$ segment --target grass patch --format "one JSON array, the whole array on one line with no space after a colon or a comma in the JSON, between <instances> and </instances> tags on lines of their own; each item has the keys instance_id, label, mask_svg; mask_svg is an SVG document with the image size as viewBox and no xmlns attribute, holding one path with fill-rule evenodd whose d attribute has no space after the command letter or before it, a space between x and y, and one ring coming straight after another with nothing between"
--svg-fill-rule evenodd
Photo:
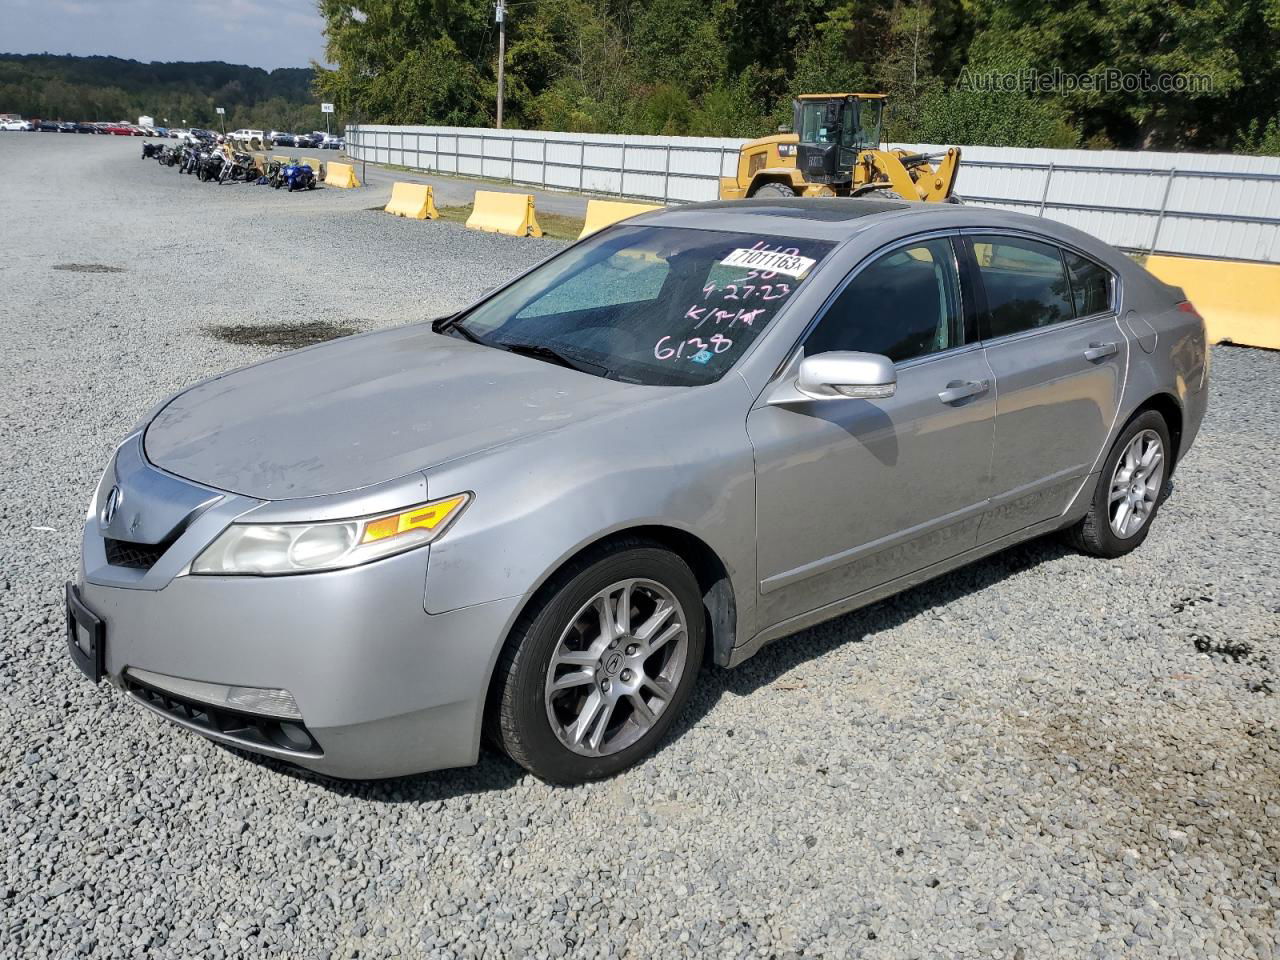
<instances>
[{"instance_id":1,"label":"grass patch","mask_svg":"<svg viewBox=\"0 0 1280 960\"><path fill-rule=\"evenodd\" d=\"M225 342L240 345L264 346L291 349L313 345L359 332L359 328L353 325L326 321L312 321L298 324L230 324L206 327L206 333Z\"/></svg>"},{"instance_id":2,"label":"grass patch","mask_svg":"<svg viewBox=\"0 0 1280 960\"><path fill-rule=\"evenodd\" d=\"M537 212L536 217L545 237L553 239L572 241L577 239L584 226L584 219L565 215ZM472 213L473 204L437 207L441 220L452 222L465 223Z\"/></svg>"},{"instance_id":3,"label":"grass patch","mask_svg":"<svg viewBox=\"0 0 1280 960\"><path fill-rule=\"evenodd\" d=\"M126 268L122 267L90 263L86 264L74 263L53 264L52 269L62 271L85 273L119 273L126 272Z\"/></svg>"}]
</instances>

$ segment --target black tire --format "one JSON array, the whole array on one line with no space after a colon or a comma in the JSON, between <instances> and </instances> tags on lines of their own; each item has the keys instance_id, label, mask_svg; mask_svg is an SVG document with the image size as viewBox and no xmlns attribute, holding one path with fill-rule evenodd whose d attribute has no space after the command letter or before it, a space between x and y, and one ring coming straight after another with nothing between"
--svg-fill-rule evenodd
<instances>
[{"instance_id":1,"label":"black tire","mask_svg":"<svg viewBox=\"0 0 1280 960\"><path fill-rule=\"evenodd\" d=\"M1121 432L1103 464L1088 512L1081 520L1064 531L1067 541L1081 552L1105 558L1115 558L1131 552L1145 541L1169 489L1168 479L1173 455L1168 428L1163 416L1154 410L1147 410L1135 417ZM1111 492L1119 461L1135 438L1146 431L1154 431L1161 445L1162 467L1156 499L1138 530L1121 538L1111 524Z\"/></svg>"},{"instance_id":2,"label":"black tire","mask_svg":"<svg viewBox=\"0 0 1280 960\"><path fill-rule=\"evenodd\" d=\"M751 197L764 197L768 198L779 197L796 197L795 191L788 185L776 182L768 182L757 188L751 195Z\"/></svg>"},{"instance_id":3,"label":"black tire","mask_svg":"<svg viewBox=\"0 0 1280 960\"><path fill-rule=\"evenodd\" d=\"M686 562L663 547L644 539L628 539L584 555L559 572L516 623L499 659L490 690L486 720L486 733L516 762L544 781L561 784L576 784L612 776L640 761L658 745L685 706L698 677L706 641L705 614L697 581ZM611 585L630 578L643 578L664 586L675 597L683 611L687 637L683 672L676 681L671 699L642 736L617 751L601 756L585 756L568 749L553 729L545 698L547 676L562 635L586 602Z\"/></svg>"}]
</instances>

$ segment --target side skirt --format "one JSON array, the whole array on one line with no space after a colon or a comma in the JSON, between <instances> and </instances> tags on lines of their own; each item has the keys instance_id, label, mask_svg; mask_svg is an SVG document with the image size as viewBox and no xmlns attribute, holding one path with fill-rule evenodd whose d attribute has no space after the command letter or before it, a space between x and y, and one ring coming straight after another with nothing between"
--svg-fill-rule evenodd
<instances>
[{"instance_id":1,"label":"side skirt","mask_svg":"<svg viewBox=\"0 0 1280 960\"><path fill-rule=\"evenodd\" d=\"M1037 523L935 564L923 568L847 598L823 606L768 627L731 651L726 666L733 667L741 664L769 644L815 624L832 619L933 579L1019 543L1069 526L1083 514L1077 505L1068 514Z\"/></svg>"}]
</instances>

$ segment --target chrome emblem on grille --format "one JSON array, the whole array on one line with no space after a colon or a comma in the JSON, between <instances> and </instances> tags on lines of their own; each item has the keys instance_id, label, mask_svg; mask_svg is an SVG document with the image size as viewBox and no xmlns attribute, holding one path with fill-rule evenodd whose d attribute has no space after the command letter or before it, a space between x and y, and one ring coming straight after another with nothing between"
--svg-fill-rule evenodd
<instances>
[{"instance_id":1,"label":"chrome emblem on grille","mask_svg":"<svg viewBox=\"0 0 1280 960\"><path fill-rule=\"evenodd\" d=\"M122 490L117 486L113 486L107 495L100 513L100 520L103 526L109 526L124 499Z\"/></svg>"}]
</instances>

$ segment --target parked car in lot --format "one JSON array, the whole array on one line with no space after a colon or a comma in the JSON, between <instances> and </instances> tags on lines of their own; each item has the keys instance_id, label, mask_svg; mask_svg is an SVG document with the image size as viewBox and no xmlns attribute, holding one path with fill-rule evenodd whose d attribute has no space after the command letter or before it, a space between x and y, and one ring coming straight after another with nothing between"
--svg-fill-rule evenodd
<instances>
[{"instance_id":1,"label":"parked car in lot","mask_svg":"<svg viewBox=\"0 0 1280 960\"><path fill-rule=\"evenodd\" d=\"M61 127L58 122L49 120L38 120L34 122L34 129L41 132L61 132Z\"/></svg>"},{"instance_id":2,"label":"parked car in lot","mask_svg":"<svg viewBox=\"0 0 1280 960\"><path fill-rule=\"evenodd\" d=\"M345 139L340 136L326 136L320 145L324 149L342 150L345 149Z\"/></svg>"},{"instance_id":3,"label":"parked car in lot","mask_svg":"<svg viewBox=\"0 0 1280 960\"><path fill-rule=\"evenodd\" d=\"M87 122L78 122L74 124L75 132L81 134L95 134L99 132L95 124Z\"/></svg>"},{"instance_id":4,"label":"parked car in lot","mask_svg":"<svg viewBox=\"0 0 1280 960\"><path fill-rule=\"evenodd\" d=\"M143 136L142 131L128 124L120 123L109 123L101 127L103 133L120 136Z\"/></svg>"},{"instance_id":5,"label":"parked car in lot","mask_svg":"<svg viewBox=\"0 0 1280 960\"><path fill-rule=\"evenodd\" d=\"M475 762L483 730L539 778L572 783L617 773L653 751L686 703L703 660L734 667L769 643L1035 536L1060 531L1087 554L1117 558L1143 543L1204 416L1209 371L1204 322L1182 295L1118 251L1064 224L991 209L855 199L791 198L694 205L640 215L571 246L452 317L313 346L199 383L162 402L127 434L89 502L79 573L66 589L70 657L94 680L106 675L148 710L208 737L341 777L382 777Z\"/></svg>"},{"instance_id":6,"label":"parked car in lot","mask_svg":"<svg viewBox=\"0 0 1280 960\"><path fill-rule=\"evenodd\" d=\"M278 147L293 147L297 146L297 138L295 134L286 132L278 132L272 131L272 145Z\"/></svg>"},{"instance_id":7,"label":"parked car in lot","mask_svg":"<svg viewBox=\"0 0 1280 960\"><path fill-rule=\"evenodd\" d=\"M0 122L0 131L27 132L33 130L33 126L29 121L23 120L6 120Z\"/></svg>"}]
</instances>

